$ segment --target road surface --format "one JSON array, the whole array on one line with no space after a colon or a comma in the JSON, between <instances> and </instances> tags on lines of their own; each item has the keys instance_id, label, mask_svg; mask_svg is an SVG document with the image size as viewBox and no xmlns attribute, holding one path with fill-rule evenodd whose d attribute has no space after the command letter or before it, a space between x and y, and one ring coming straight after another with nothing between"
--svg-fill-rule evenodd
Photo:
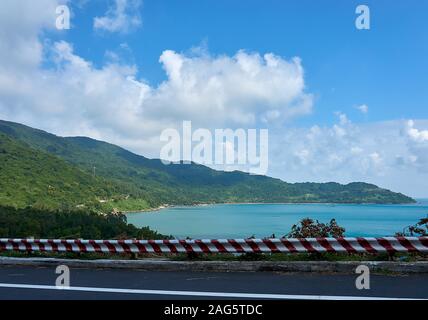
<instances>
[{"instance_id":1,"label":"road surface","mask_svg":"<svg viewBox=\"0 0 428 320\"><path fill-rule=\"evenodd\" d=\"M64 299L155 299L160 300L215 299L336 299L366 297L389 298L421 298L428 299L428 274L402 276L380 275L370 275L370 290L357 290L355 284L355 280L358 275L314 274L282 274L266 272L261 273L163 272L152 272L133 270L103 269L70 269L70 290L60 290L55 287L55 282L58 276L55 272L55 268L25 267L8 267L2 266L0 270L0 300L17 299L45 299L49 300Z\"/></svg>"}]
</instances>

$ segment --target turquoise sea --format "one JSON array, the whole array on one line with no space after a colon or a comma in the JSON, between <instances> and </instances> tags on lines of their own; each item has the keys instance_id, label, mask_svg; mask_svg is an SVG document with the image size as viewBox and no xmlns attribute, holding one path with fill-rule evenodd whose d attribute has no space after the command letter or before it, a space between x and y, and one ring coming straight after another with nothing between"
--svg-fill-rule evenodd
<instances>
[{"instance_id":1,"label":"turquoise sea","mask_svg":"<svg viewBox=\"0 0 428 320\"><path fill-rule=\"evenodd\" d=\"M252 236L261 237L267 237L274 233L278 238L289 232L292 225L307 217L317 219L321 222L327 222L334 217L346 230L346 236L390 236L402 231L404 227L414 224L420 219L428 216L428 199L423 199L416 204L406 205L385 205L327 204L227 204L185 207L173 207L152 212L136 213L127 214L128 222L140 227L147 226L163 234L169 234L179 238L243 238Z\"/></svg>"}]
</instances>

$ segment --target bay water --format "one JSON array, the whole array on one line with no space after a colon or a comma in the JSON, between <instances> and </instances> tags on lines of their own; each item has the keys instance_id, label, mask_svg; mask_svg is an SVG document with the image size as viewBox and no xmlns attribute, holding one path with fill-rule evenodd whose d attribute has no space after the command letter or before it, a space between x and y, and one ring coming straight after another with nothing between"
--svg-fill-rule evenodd
<instances>
[{"instance_id":1,"label":"bay water","mask_svg":"<svg viewBox=\"0 0 428 320\"><path fill-rule=\"evenodd\" d=\"M346 229L346 237L362 236L371 237L392 236L397 232L402 232L405 227L417 223L419 219L428 217L428 199L419 199L417 204L395 205L361 204L226 204L179 207L171 207L157 211L149 212L127 213L128 222L140 227L147 226L163 234L172 235L177 238L183 239L187 237L199 239L244 238L254 236L258 238L268 237L273 234L277 237L281 237L289 232L293 224L297 224L303 218L311 218L325 223L334 218L338 224Z\"/></svg>"}]
</instances>

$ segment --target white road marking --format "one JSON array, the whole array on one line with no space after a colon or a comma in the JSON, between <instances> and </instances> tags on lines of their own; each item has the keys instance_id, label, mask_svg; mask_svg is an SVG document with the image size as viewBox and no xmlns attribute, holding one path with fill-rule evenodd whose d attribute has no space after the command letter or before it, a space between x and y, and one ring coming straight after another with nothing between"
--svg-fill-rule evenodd
<instances>
[{"instance_id":1,"label":"white road marking","mask_svg":"<svg viewBox=\"0 0 428 320\"><path fill-rule=\"evenodd\" d=\"M304 295L265 294L245 293L219 292L189 291L150 290L136 289L107 288L89 287L59 287L47 285L15 284L0 283L0 288L34 289L43 290L74 291L111 293L134 294L164 295L183 296L213 297L218 298L231 298L264 299L297 300L428 300L426 299L397 298L375 297L343 296Z\"/></svg>"}]
</instances>

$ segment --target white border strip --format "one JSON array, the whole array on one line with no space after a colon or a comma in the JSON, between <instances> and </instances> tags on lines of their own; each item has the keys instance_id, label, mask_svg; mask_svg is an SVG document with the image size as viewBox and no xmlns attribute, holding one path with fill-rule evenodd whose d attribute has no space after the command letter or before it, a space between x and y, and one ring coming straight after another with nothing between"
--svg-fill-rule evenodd
<instances>
[{"instance_id":1,"label":"white border strip","mask_svg":"<svg viewBox=\"0 0 428 320\"><path fill-rule=\"evenodd\" d=\"M428 300L428 299L397 298L352 296L334 296L312 295L295 295L273 294L238 293L226 292L215 292L193 291L180 291L158 290L131 289L111 288L83 287L61 287L46 285L16 284L0 283L0 288L32 289L41 290L75 291L109 293L135 294L162 295L185 296L203 297L224 298L264 299L295 300Z\"/></svg>"}]
</instances>

